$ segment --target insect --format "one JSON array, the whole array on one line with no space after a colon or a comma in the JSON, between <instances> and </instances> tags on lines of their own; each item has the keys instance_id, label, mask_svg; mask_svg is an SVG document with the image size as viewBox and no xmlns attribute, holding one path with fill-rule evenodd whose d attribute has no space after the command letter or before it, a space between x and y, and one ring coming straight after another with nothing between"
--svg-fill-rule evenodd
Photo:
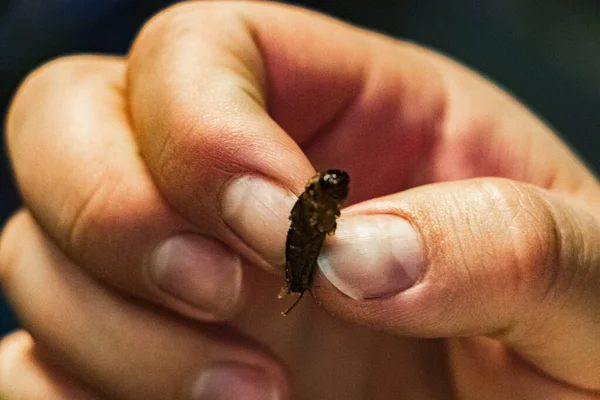
<instances>
[{"instance_id":1,"label":"insect","mask_svg":"<svg viewBox=\"0 0 600 400\"><path fill-rule=\"evenodd\" d=\"M345 171L331 169L323 173L319 173L309 180L304 193L299 197L292 210L290 216L291 224L287 235L285 257L285 284L282 288L278 298L282 298L292 292L300 294L297 300L282 314L287 315L298 303L306 290L310 290L313 276L317 266L317 259L327 234L333 235L336 229L336 219L340 214L340 207L347 198L349 189L349 176Z\"/></svg>"}]
</instances>

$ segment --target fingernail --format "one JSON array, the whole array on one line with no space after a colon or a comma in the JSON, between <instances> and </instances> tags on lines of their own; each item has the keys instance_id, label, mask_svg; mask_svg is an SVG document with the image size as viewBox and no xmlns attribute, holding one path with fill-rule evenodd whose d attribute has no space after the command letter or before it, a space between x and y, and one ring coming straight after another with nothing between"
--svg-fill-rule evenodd
<instances>
[{"instance_id":1,"label":"fingernail","mask_svg":"<svg viewBox=\"0 0 600 400\"><path fill-rule=\"evenodd\" d=\"M215 239L193 234L185 234L168 239L158 246L151 255L149 261L150 277L159 288L171 295L203 311L216 314L225 313L235 306L240 293L242 273L241 258L233 251Z\"/></svg>"},{"instance_id":2,"label":"fingernail","mask_svg":"<svg viewBox=\"0 0 600 400\"><path fill-rule=\"evenodd\" d=\"M269 379L265 373L256 368L240 364L229 363L215 366L203 372L199 379L196 383L193 392L192 399L197 400L231 400L235 399L254 400L275 400L280 399L278 388L273 381Z\"/></svg>"},{"instance_id":3,"label":"fingernail","mask_svg":"<svg viewBox=\"0 0 600 400\"><path fill-rule=\"evenodd\" d=\"M342 292L353 299L361 299L386 297L400 292L412 286L418 279L421 273L423 262L419 236L410 223L399 217L388 215L361 215L344 218L340 218L335 236L328 241L318 259L318 263L322 272L331 283Z\"/></svg>"},{"instance_id":4,"label":"fingernail","mask_svg":"<svg viewBox=\"0 0 600 400\"><path fill-rule=\"evenodd\" d=\"M291 192L277 185L273 182L256 176L247 175L236 179L230 183L223 193L222 200L222 212L225 223L233 230L250 246L260 254L266 261L275 266L283 265L284 261L285 242L290 223L288 218L296 198Z\"/></svg>"}]
</instances>

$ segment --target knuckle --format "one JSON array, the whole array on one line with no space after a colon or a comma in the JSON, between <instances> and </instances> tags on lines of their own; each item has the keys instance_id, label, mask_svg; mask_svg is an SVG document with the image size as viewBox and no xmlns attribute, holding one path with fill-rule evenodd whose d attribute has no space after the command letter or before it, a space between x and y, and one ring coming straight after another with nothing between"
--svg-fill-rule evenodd
<instances>
[{"instance_id":1,"label":"knuckle","mask_svg":"<svg viewBox=\"0 0 600 400\"><path fill-rule=\"evenodd\" d=\"M18 121L26 116L25 110L21 110L27 108L31 96L35 96L40 92L46 91L48 87L54 83L56 77L62 69L66 61L64 58L58 58L41 65L35 69L22 81L17 90L9 105L6 120L7 136L10 140L10 133L14 131L13 127L17 124Z\"/></svg>"},{"instance_id":2,"label":"knuckle","mask_svg":"<svg viewBox=\"0 0 600 400\"><path fill-rule=\"evenodd\" d=\"M491 207L491 211L498 222L506 240L500 241L501 251L509 262L505 265L507 277L516 293L531 296L535 299L545 298L556 286L559 279L563 279L560 268L561 238L560 231L553 211L550 205L536 189L528 185L500 179L490 185L486 190Z\"/></svg>"},{"instance_id":3,"label":"knuckle","mask_svg":"<svg viewBox=\"0 0 600 400\"><path fill-rule=\"evenodd\" d=\"M95 78L105 79L108 65L110 68L123 69L122 60L116 57L111 57L88 55L71 55L51 60L33 70L22 82L16 92L9 106L6 119L7 137L10 145L10 140L16 133L16 127L24 125L24 121L36 122L31 118L30 109L57 109L56 102L61 100L70 101L69 97L64 95L65 91L74 87L89 86L93 84ZM71 110L70 103L66 109ZM61 96L54 96L58 92ZM51 98L51 103L47 100Z\"/></svg>"},{"instance_id":4,"label":"knuckle","mask_svg":"<svg viewBox=\"0 0 600 400\"><path fill-rule=\"evenodd\" d=\"M216 12L223 18L230 16L236 16L236 11L250 8L256 6L251 4L219 2L181 2L170 5L157 13L145 23L137 38L146 37L156 39L166 35L171 36L176 32L181 33L189 26L197 26L199 22L198 19Z\"/></svg>"},{"instance_id":5,"label":"knuckle","mask_svg":"<svg viewBox=\"0 0 600 400\"><path fill-rule=\"evenodd\" d=\"M91 73L97 73L99 69L98 66L99 61L105 60L110 58L101 56L87 55L70 55L51 60L41 65L32 71L24 80L21 84L13 101L13 105L18 104L19 94L32 91L37 92L49 87L59 87L63 85L66 80L70 81L78 79L85 83L87 76Z\"/></svg>"},{"instance_id":6,"label":"knuckle","mask_svg":"<svg viewBox=\"0 0 600 400\"><path fill-rule=\"evenodd\" d=\"M87 190L83 196L79 197L67 207L62 207L69 210L60 221L61 226L57 231L62 233L59 241L73 258L80 261L85 260L89 253L93 253L94 246L99 239L98 235L116 228L112 225L116 219L126 217L118 205L126 207L125 202L119 197L123 192L122 187L123 176L110 168L106 168L91 180ZM132 196L137 198L136 194L131 193Z\"/></svg>"},{"instance_id":7,"label":"knuckle","mask_svg":"<svg viewBox=\"0 0 600 400\"><path fill-rule=\"evenodd\" d=\"M196 3L184 3L175 4L165 8L146 21L139 33L131 50L133 54L147 51L154 47L153 44L165 42L166 38L172 36L172 31L180 31L186 21L190 20L190 11L198 8L200 4Z\"/></svg>"}]
</instances>

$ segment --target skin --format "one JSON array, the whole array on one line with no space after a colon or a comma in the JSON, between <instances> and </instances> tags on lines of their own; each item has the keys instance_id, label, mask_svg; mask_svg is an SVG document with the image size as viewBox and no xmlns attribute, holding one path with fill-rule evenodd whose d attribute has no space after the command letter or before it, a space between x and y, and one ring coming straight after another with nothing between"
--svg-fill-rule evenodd
<instances>
[{"instance_id":1,"label":"skin","mask_svg":"<svg viewBox=\"0 0 600 400\"><path fill-rule=\"evenodd\" d=\"M508 95L473 72L432 51L365 31L308 11L275 4L193 2L169 8L145 24L128 57L82 56L58 59L31 73L15 96L7 118L7 146L25 206L5 227L0 241L0 280L25 329L0 341L0 397L10 399L189 399L198 376L213 365L251 365L248 382L266 382L284 399L509 399L600 399L599 294L596 283L600 277L600 184L549 128ZM425 255L424 271L413 289L381 299L355 300L341 293L320 273L314 280L323 309L306 300L286 318L279 316L285 305L274 299L283 281L281 264L274 262L284 252L285 226L265 236L241 234L225 221L220 199L231 180L241 175L261 176L298 195L313 172L331 167L347 170L352 178L350 204L344 215L398 214L418 230ZM237 286L223 285L220 307L198 309L157 288L147 276L147 256L161 241L182 233L214 238L245 259Z\"/></svg>"}]
</instances>

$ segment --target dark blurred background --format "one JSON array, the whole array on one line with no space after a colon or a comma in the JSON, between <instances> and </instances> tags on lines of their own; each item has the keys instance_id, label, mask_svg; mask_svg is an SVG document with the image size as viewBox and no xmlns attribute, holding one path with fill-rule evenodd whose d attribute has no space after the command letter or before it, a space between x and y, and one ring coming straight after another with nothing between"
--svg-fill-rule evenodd
<instances>
[{"instance_id":1,"label":"dark blurred background","mask_svg":"<svg viewBox=\"0 0 600 400\"><path fill-rule=\"evenodd\" d=\"M292 2L331 14L353 23L394 36L411 40L443 52L479 71L514 94L557 130L563 138L596 172L600 170L600 72L600 0L431 0L365 1L340 0L336 1L296 1ZM57 56L83 52L122 54L126 52L134 36L145 20L162 8L174 2L163 0L0 0L0 104L3 116L12 94L25 75L39 64ZM20 205L3 146L0 156L0 225L4 225L8 217ZM0 335L16 327L16 323L8 307L0 297Z\"/></svg>"}]
</instances>

